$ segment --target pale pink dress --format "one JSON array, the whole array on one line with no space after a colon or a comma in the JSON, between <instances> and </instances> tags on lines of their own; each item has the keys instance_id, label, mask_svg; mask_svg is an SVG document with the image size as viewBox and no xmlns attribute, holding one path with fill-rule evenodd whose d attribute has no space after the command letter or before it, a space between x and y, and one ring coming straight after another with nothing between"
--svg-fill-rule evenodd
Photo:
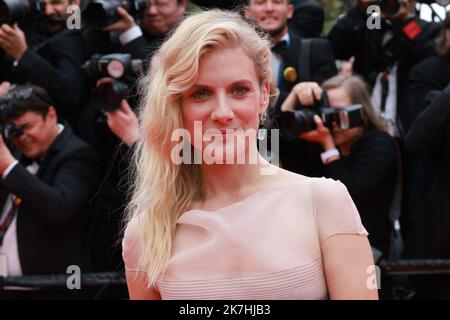
<instances>
[{"instance_id":1,"label":"pale pink dress","mask_svg":"<svg viewBox=\"0 0 450 320\"><path fill-rule=\"evenodd\" d=\"M213 211L191 210L184 213L178 220L171 258L166 273L157 281L156 288L163 299L323 299L328 298L321 251L321 245L329 238L337 234L350 234L369 235L362 224L357 210L344 185L334 180L322 178L307 178L299 176L299 178L276 185L253 194L238 202ZM127 270L144 271L137 265L136 244L136 221L132 220L128 225L123 242L123 256Z\"/></svg>"}]
</instances>

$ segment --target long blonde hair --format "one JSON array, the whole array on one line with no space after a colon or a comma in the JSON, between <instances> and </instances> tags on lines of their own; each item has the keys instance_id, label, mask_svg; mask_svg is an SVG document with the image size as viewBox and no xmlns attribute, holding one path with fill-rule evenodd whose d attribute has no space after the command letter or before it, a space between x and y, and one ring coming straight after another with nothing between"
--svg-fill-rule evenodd
<instances>
[{"instance_id":1,"label":"long blonde hair","mask_svg":"<svg viewBox=\"0 0 450 320\"><path fill-rule=\"evenodd\" d=\"M133 196L127 208L126 224L132 219L137 219L137 242L138 266L148 272L148 285L153 286L157 280L164 272L170 257L177 220L182 213L190 209L192 202L202 197L202 177L199 165L193 164L176 165L171 160L170 155L175 142L170 141L174 129L183 128L181 109L181 97L192 85L197 77L201 58L214 50L225 48L241 48L254 62L255 68L261 84L271 82L270 67L270 44L266 37L262 36L238 14L219 10L212 10L195 14L186 18L162 46L156 55L158 62L153 64L142 83L143 95L140 112L141 135L137 143L134 156L135 172L133 176ZM239 63L239 61L230 61L230 63Z\"/></svg>"}]
</instances>

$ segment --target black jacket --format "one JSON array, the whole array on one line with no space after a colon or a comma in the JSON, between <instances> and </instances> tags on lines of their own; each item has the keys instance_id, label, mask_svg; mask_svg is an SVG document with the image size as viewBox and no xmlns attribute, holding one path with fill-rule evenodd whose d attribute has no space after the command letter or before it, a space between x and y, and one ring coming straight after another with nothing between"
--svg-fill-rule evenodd
<instances>
[{"instance_id":1,"label":"black jacket","mask_svg":"<svg viewBox=\"0 0 450 320\"><path fill-rule=\"evenodd\" d=\"M11 193L22 199L17 215L17 237L19 254L23 275L40 274L65 274L69 265L78 265L83 272L88 271L90 266L88 255L86 249L89 232L90 217L87 205L97 186L99 168L95 151L85 143L73 135L70 128L66 127L56 139L40 164L40 168L36 175L29 173L24 166L17 164L0 184L0 203L3 208L8 194Z\"/></svg>"},{"instance_id":2,"label":"black jacket","mask_svg":"<svg viewBox=\"0 0 450 320\"><path fill-rule=\"evenodd\" d=\"M302 78L302 71L306 66L299 66L299 59L302 46L301 38L290 31L290 44L287 55L287 58L282 61L280 73L282 76L283 70L287 67L292 67L298 71L298 77L296 81L287 81L283 76L282 78L282 82L277 84L280 90L280 103L285 100L294 86L301 81L313 81L320 84L337 73L334 57L331 45L327 39L317 38L311 38L310 58L309 61L310 79Z\"/></svg>"},{"instance_id":3,"label":"black jacket","mask_svg":"<svg viewBox=\"0 0 450 320\"><path fill-rule=\"evenodd\" d=\"M332 162L324 166L324 176L341 181L347 188L358 209L363 224L369 233L370 244L380 250L387 255L389 249L390 229L389 217L388 213L391 206L393 193L397 175L397 168L398 160L396 146L394 141L388 134L378 130L373 130L368 132L357 142L352 146L351 153L347 156L343 156L338 160Z\"/></svg>"},{"instance_id":4,"label":"black jacket","mask_svg":"<svg viewBox=\"0 0 450 320\"><path fill-rule=\"evenodd\" d=\"M433 39L439 34L440 27L437 23L430 23L416 18L415 21L422 29L422 33L410 41L406 41L406 36L398 31L401 26L389 27L384 23L380 30L375 29L371 30L366 27L367 17L358 7L354 7L342 18L337 22L328 35L332 45L336 59L347 60L353 56L355 57L354 68L354 72L361 75L372 87L375 83L378 73L386 69L389 64L385 56L381 55L382 50L379 47L382 41L383 36L388 28L396 31L399 36L397 43L402 43L398 49L402 52L399 56L398 60L397 81L397 118L403 130L402 135L406 132L412 122L408 113L408 81L411 70L417 64L431 56L435 55ZM405 21L405 24L410 21Z\"/></svg>"},{"instance_id":5,"label":"black jacket","mask_svg":"<svg viewBox=\"0 0 450 320\"><path fill-rule=\"evenodd\" d=\"M302 36L303 38L316 37L320 37L324 21L324 11L321 5L316 0L292 0L291 2L294 6L294 15L288 22L290 30L298 35ZM192 0L195 4L203 8L217 8L231 10L240 10L245 5L246 1L244 0L228 0L222 1L200 0Z\"/></svg>"},{"instance_id":6,"label":"black jacket","mask_svg":"<svg viewBox=\"0 0 450 320\"><path fill-rule=\"evenodd\" d=\"M409 104L408 113L411 120L413 121L430 105L430 101L426 98L429 93L434 90L442 91L450 81L450 59L437 56L428 59L419 64L412 70L409 82ZM417 217L423 209L421 208L424 204L424 194L427 194L432 183L433 177L430 173L433 172L433 163L435 160L431 154L416 152L416 147L410 145L408 148L411 152L408 153L408 165L410 178L406 186L409 196L406 204L403 225L405 231L408 231L406 227L414 224ZM411 143L410 137L407 142ZM412 232L410 236L415 236Z\"/></svg>"},{"instance_id":7,"label":"black jacket","mask_svg":"<svg viewBox=\"0 0 450 320\"><path fill-rule=\"evenodd\" d=\"M432 171L426 172L430 179L424 188L425 192L422 195L423 203L412 232L413 236L407 249L406 256L425 258L450 258L450 239L448 231L450 224L450 100L450 59L432 58L419 65L414 71L411 78L411 86L420 92L422 98L416 96L419 107L426 105L425 109L418 115L411 127L405 139L405 146L409 152L420 158L432 160ZM426 98L428 93L432 93L432 89L436 91L427 106Z\"/></svg>"},{"instance_id":8,"label":"black jacket","mask_svg":"<svg viewBox=\"0 0 450 320\"><path fill-rule=\"evenodd\" d=\"M8 56L4 57L1 78L14 83L24 83L28 82L43 87L48 93L53 100L57 109L59 116L66 118L73 124L74 116L78 111L83 101L86 97L87 89L87 78L80 66L88 59L85 49L83 37L81 31L75 30L73 31L65 30L50 38L36 47L28 49L19 61L17 67L12 66L12 58Z\"/></svg>"},{"instance_id":9,"label":"black jacket","mask_svg":"<svg viewBox=\"0 0 450 320\"><path fill-rule=\"evenodd\" d=\"M299 66L299 58L301 50L301 42L300 38L290 32L290 45L288 54L286 60L282 62L280 73L287 67L292 67L296 69L298 73L298 79L305 81L313 81L320 84L332 76L336 75L336 68L333 53L329 41L325 39L315 38L311 38L310 57L309 61L310 79L302 77L302 70L306 66ZM288 141L280 136L280 158L283 168L295 172L311 176L319 176L321 171L321 165L317 166L314 160L320 151L320 146L299 139ZM280 95L273 118L277 119L281 114L279 109L282 103L287 97L293 88L299 81L294 81L290 82L283 78L279 85Z\"/></svg>"}]
</instances>

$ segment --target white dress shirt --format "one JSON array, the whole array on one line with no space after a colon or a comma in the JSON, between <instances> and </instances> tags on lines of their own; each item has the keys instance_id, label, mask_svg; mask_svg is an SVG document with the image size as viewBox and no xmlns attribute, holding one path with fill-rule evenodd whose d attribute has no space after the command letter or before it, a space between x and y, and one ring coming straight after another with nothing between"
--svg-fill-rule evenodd
<instances>
[{"instance_id":1,"label":"white dress shirt","mask_svg":"<svg viewBox=\"0 0 450 320\"><path fill-rule=\"evenodd\" d=\"M272 58L270 62L270 66L272 73L273 78L273 82L279 86L280 75L280 71L282 63L282 59L281 55L272 52ZM289 33L286 33L284 37L278 41L282 41L284 40L290 43L290 38Z\"/></svg>"},{"instance_id":2,"label":"white dress shirt","mask_svg":"<svg viewBox=\"0 0 450 320\"><path fill-rule=\"evenodd\" d=\"M391 70L388 76L389 87L384 113L381 110L381 100L382 90L381 79L384 73L380 73L377 77L373 90L372 94L371 101L377 114L383 119L388 126L389 131L390 135L395 137L399 137L399 131L397 125L396 119L397 113L397 64Z\"/></svg>"}]
</instances>

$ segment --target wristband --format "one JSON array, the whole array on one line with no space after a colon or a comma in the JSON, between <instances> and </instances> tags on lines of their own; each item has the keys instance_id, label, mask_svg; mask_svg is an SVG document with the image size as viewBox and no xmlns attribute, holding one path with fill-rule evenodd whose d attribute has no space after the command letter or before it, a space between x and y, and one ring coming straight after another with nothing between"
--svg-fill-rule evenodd
<instances>
[{"instance_id":1,"label":"wristband","mask_svg":"<svg viewBox=\"0 0 450 320\"><path fill-rule=\"evenodd\" d=\"M340 155L338 149L334 148L320 154L322 162L325 164L327 164L327 160L332 157L339 157Z\"/></svg>"}]
</instances>

